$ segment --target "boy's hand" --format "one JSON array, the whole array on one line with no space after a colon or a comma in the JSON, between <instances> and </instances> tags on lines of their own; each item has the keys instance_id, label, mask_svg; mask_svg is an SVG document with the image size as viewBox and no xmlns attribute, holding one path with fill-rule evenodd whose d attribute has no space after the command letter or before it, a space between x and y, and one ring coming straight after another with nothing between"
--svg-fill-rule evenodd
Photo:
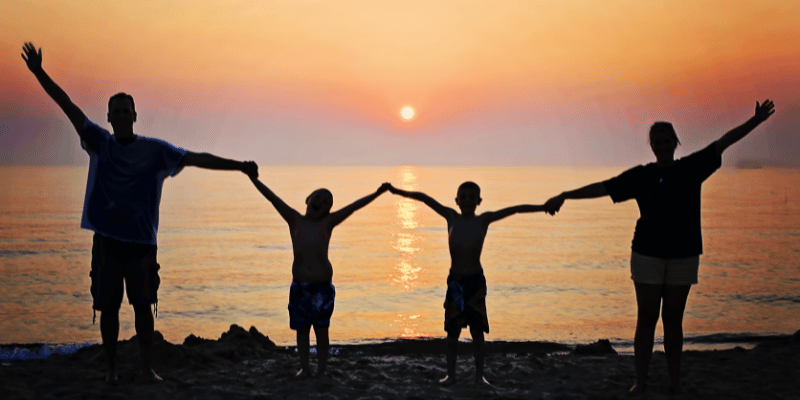
<instances>
[{"instance_id":1,"label":"boy's hand","mask_svg":"<svg viewBox=\"0 0 800 400\"><path fill-rule=\"evenodd\" d=\"M246 161L244 162L243 163L242 172L252 179L254 179L258 178L258 168L257 164L253 161Z\"/></svg>"},{"instance_id":2,"label":"boy's hand","mask_svg":"<svg viewBox=\"0 0 800 400\"><path fill-rule=\"evenodd\" d=\"M390 193L395 194L397 194L397 190L392 184L387 182L385 185L388 185L388 189Z\"/></svg>"},{"instance_id":3,"label":"boy's hand","mask_svg":"<svg viewBox=\"0 0 800 400\"><path fill-rule=\"evenodd\" d=\"M382 193L381 194L387 191L387 190L391 190L391 184L387 182L385 182L379 187L378 192L378 193Z\"/></svg>"},{"instance_id":4,"label":"boy's hand","mask_svg":"<svg viewBox=\"0 0 800 400\"><path fill-rule=\"evenodd\" d=\"M551 215L555 215L559 211L565 200L560 194L550 199L546 202L544 206L547 213Z\"/></svg>"},{"instance_id":5,"label":"boy's hand","mask_svg":"<svg viewBox=\"0 0 800 400\"><path fill-rule=\"evenodd\" d=\"M22 58L26 62L27 66L33 73L42 69L42 55L41 48L37 51L34 45L30 42L26 42L23 47L23 51Z\"/></svg>"}]
</instances>

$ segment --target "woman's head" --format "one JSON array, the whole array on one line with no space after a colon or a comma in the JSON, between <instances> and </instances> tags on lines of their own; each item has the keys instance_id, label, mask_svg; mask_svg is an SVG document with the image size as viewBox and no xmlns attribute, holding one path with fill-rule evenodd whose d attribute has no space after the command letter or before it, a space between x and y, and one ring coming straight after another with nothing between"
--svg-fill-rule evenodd
<instances>
[{"instance_id":1,"label":"woman's head","mask_svg":"<svg viewBox=\"0 0 800 400\"><path fill-rule=\"evenodd\" d=\"M656 122L651 126L649 134L649 142L652 150L658 161L664 161L669 162L673 161L675 149L680 142L671 123L665 122Z\"/></svg>"},{"instance_id":2,"label":"woman's head","mask_svg":"<svg viewBox=\"0 0 800 400\"><path fill-rule=\"evenodd\" d=\"M316 190L309 195L306 200L307 209L305 214L310 217L321 217L329 214L332 206L333 198L332 193L328 190L323 188Z\"/></svg>"}]
</instances>

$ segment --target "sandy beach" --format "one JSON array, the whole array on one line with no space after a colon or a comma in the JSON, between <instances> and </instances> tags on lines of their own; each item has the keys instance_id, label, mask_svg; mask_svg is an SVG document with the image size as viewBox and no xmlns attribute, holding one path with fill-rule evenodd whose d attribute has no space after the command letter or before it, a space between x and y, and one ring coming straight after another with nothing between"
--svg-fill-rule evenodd
<instances>
[{"instance_id":1,"label":"sandy beach","mask_svg":"<svg viewBox=\"0 0 800 400\"><path fill-rule=\"evenodd\" d=\"M473 372L470 343L461 344L458 370L460 383L449 387L440 387L436 381L445 375L444 339L400 340L382 344L333 346L328 377L298 379L293 376L299 365L293 347L277 347L254 327L249 331L234 325L217 340L202 339L191 335L181 344L168 343L158 332L154 352L155 369L165 380L158 383L145 382L138 370L138 345L133 338L119 343L120 382L113 384L104 382L105 363L103 349L98 345L87 346L69 355L54 355L42 360L3 363L0 373L0 391L5 399L120 399L137 398L160 399L439 399L471 398L482 399L606 399L629 398L625 391L632 383L634 372L632 356L618 354L603 341L576 348L553 343L523 342L488 342L487 377L494 387L486 388L469 382ZM800 399L800 336L800 332L761 343L749 350L738 348L716 351L688 351L684 353L683 377L687 395L669 395L664 355L658 351L653 357L648 392L639 398L734 399Z\"/></svg>"}]
</instances>

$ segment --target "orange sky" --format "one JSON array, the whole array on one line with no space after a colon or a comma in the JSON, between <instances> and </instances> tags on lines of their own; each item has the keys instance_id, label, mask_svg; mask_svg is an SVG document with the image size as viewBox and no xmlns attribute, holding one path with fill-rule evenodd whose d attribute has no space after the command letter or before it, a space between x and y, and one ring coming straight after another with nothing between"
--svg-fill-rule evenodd
<instances>
[{"instance_id":1,"label":"orange sky","mask_svg":"<svg viewBox=\"0 0 800 400\"><path fill-rule=\"evenodd\" d=\"M714 1L621 2L613 1L448 2L300 1L239 2L171 1L156 2L6 1L1 5L0 46L5 61L0 64L0 163L86 163L67 120L40 88L18 55L25 40L44 48L44 67L91 119L103 122L107 97L118 91L128 91L137 99L138 133L162 138L194 151L208 151L232 158L251 158L269 164L483 164L627 165L651 160L644 135L654 120L672 120L684 145L681 155L697 150L750 117L756 100L774 99L778 113L726 155L726 162L753 157L797 164L800 98L800 8L787 1L766 1L745 5ZM400 119L400 110L407 105L415 109L416 117L410 123Z\"/></svg>"}]
</instances>

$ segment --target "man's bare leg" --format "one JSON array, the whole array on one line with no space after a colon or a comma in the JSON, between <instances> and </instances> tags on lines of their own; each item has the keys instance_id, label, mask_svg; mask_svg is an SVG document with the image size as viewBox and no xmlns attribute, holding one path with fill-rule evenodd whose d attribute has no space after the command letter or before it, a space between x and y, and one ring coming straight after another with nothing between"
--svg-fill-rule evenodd
<instances>
[{"instance_id":1,"label":"man's bare leg","mask_svg":"<svg viewBox=\"0 0 800 400\"><path fill-rule=\"evenodd\" d=\"M444 386L448 386L456 383L456 366L458 342L461 331L460 329L456 330L455 329L451 332L448 332L446 345L447 349L447 376L440 380L439 383Z\"/></svg>"},{"instance_id":2,"label":"man's bare leg","mask_svg":"<svg viewBox=\"0 0 800 400\"><path fill-rule=\"evenodd\" d=\"M298 354L300 358L301 368L296 375L298 377L308 377L312 376L309 364L310 340L310 334L311 326L307 327L296 329L297 346Z\"/></svg>"},{"instance_id":3,"label":"man's bare leg","mask_svg":"<svg viewBox=\"0 0 800 400\"><path fill-rule=\"evenodd\" d=\"M153 381L161 381L162 379L152 370L152 351L154 328L154 320L150 305L134 307L135 317L135 327L140 347L140 352L142 364L142 371L143 375Z\"/></svg>"},{"instance_id":4,"label":"man's bare leg","mask_svg":"<svg viewBox=\"0 0 800 400\"><path fill-rule=\"evenodd\" d=\"M314 326L314 330L316 338L317 345L318 369L318 376L324 376L326 372L327 366L327 362L329 355L329 338L328 327Z\"/></svg>"},{"instance_id":5,"label":"man's bare leg","mask_svg":"<svg viewBox=\"0 0 800 400\"><path fill-rule=\"evenodd\" d=\"M470 325L470 331L472 338L474 347L475 369L475 382L482 385L491 385L485 378L484 373L485 347L484 331L480 328L474 328Z\"/></svg>"},{"instance_id":6,"label":"man's bare leg","mask_svg":"<svg viewBox=\"0 0 800 400\"><path fill-rule=\"evenodd\" d=\"M118 380L116 365L117 344L119 332L119 309L111 310L101 311L100 321L101 335L103 342L103 347L106 354L108 370L106 377L106 382L113 382Z\"/></svg>"}]
</instances>

